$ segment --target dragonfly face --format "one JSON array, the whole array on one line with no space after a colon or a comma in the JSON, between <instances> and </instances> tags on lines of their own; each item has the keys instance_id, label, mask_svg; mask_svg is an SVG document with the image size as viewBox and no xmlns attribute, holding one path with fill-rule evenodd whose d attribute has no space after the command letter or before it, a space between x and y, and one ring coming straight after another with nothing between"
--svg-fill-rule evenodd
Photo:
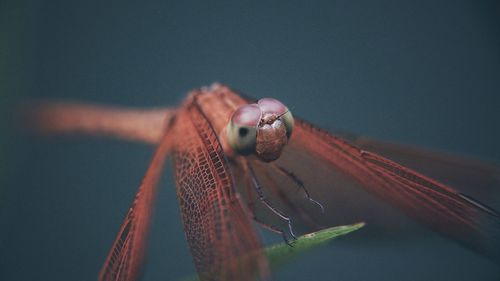
<instances>
[{"instance_id":1,"label":"dragonfly face","mask_svg":"<svg viewBox=\"0 0 500 281\"><path fill-rule=\"evenodd\" d=\"M264 98L259 100L256 104L251 104L240 106L232 115L223 135L227 140L227 142L232 150L239 155L247 155L254 154L259 157L262 161L269 162L278 159L281 153L292 133L294 124L293 116L286 106L278 100L270 98Z\"/></svg>"}]
</instances>

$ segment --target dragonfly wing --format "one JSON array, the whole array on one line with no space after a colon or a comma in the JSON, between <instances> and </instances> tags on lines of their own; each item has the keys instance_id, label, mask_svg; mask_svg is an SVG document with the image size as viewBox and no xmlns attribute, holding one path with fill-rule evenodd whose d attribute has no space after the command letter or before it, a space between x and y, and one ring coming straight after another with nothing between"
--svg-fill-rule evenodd
<instances>
[{"instance_id":1,"label":"dragonfly wing","mask_svg":"<svg viewBox=\"0 0 500 281\"><path fill-rule=\"evenodd\" d=\"M177 190L186 235L197 270L202 280L244 280L267 279L269 274L267 261L261 249L261 244L253 227L251 218L243 207L238 196L235 192L232 177L223 150L213 129L208 121L196 105L192 104L182 111L179 117L176 135L180 137L175 150L175 163Z\"/></svg>"},{"instance_id":2,"label":"dragonfly wing","mask_svg":"<svg viewBox=\"0 0 500 281\"><path fill-rule=\"evenodd\" d=\"M319 218L319 224L324 226L341 223L348 223L354 220L366 220L369 225L393 228L405 228L404 224L399 224L401 217L393 208L399 208L407 215L438 232L461 242L467 246L491 257L500 257L500 220L497 212L483 204L447 185L430 178L416 171L401 165L378 154L364 150L347 141L315 127L304 121L296 120L296 128L289 144L276 164L292 173L303 182L313 198L318 200L325 205L327 215L321 215L315 206L306 200L300 191L288 190L285 194L305 212ZM270 174L265 185L278 185L283 189L293 185L293 180L282 175L269 164L257 164L259 171L259 175ZM382 201L392 203L387 206Z\"/></svg>"},{"instance_id":3,"label":"dragonfly wing","mask_svg":"<svg viewBox=\"0 0 500 281\"><path fill-rule=\"evenodd\" d=\"M358 136L352 139L352 142L361 149L376 153L439 181L453 187L460 192L465 193L475 198L481 198L481 201L496 209L500 209L500 168L492 164L474 159L452 155L442 152L428 150L409 145L399 144L376 140Z\"/></svg>"},{"instance_id":4,"label":"dragonfly wing","mask_svg":"<svg viewBox=\"0 0 500 281\"><path fill-rule=\"evenodd\" d=\"M147 171L142 183L128 212L99 275L98 281L127 281L138 280L140 273L144 257L147 239L154 201L156 196L156 190L164 165L165 159L171 148L171 141L166 135L160 144L154 155L151 163Z\"/></svg>"}]
</instances>

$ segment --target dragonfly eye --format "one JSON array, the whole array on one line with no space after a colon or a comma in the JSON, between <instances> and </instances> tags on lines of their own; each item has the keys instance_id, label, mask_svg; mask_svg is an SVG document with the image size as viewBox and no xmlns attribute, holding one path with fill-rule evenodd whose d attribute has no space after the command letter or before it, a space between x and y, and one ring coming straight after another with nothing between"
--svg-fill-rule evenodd
<instances>
[{"instance_id":1,"label":"dragonfly eye","mask_svg":"<svg viewBox=\"0 0 500 281\"><path fill-rule=\"evenodd\" d=\"M284 146L287 144L293 130L294 122L292 114L284 104L275 99L269 98L262 98L255 104L243 105L234 112L229 123L226 128L226 140L230 147L239 155L245 155L256 154L262 161L269 162L278 159Z\"/></svg>"},{"instance_id":2,"label":"dragonfly eye","mask_svg":"<svg viewBox=\"0 0 500 281\"><path fill-rule=\"evenodd\" d=\"M232 149L240 155L248 155L254 153L256 145L257 126L258 126L262 116L262 112L260 108L257 104L243 105L234 112L226 129L227 131L227 140Z\"/></svg>"},{"instance_id":3,"label":"dragonfly eye","mask_svg":"<svg viewBox=\"0 0 500 281\"><path fill-rule=\"evenodd\" d=\"M284 104L277 100L272 98L263 98L258 101L258 105L261 110L263 115L272 114L279 117L283 122L285 124L287 137L290 138L294 127L294 120L292 115L290 111Z\"/></svg>"}]
</instances>

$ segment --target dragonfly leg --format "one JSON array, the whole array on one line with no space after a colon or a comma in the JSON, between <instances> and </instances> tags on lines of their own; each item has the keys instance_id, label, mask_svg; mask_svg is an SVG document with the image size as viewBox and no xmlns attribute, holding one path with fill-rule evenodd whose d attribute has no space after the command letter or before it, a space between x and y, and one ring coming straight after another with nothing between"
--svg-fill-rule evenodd
<instances>
[{"instance_id":1,"label":"dragonfly leg","mask_svg":"<svg viewBox=\"0 0 500 281\"><path fill-rule=\"evenodd\" d=\"M282 219L287 222L290 234L293 239L297 239L293 231L291 218L286 215L281 211L272 205L272 203L266 198L262 189L262 187L258 181L253 170L253 169L249 163L247 162L246 164L251 180L253 186L258 195L260 200L265 206Z\"/></svg>"},{"instance_id":2,"label":"dragonfly leg","mask_svg":"<svg viewBox=\"0 0 500 281\"><path fill-rule=\"evenodd\" d=\"M268 182L267 188L285 204L289 209L298 214L304 223L308 225L312 229L321 229L325 227L318 225L304 209L297 205L293 203L287 194L281 189L277 183L275 178L269 173L269 169L263 169L263 173L266 178Z\"/></svg>"},{"instance_id":3,"label":"dragonfly leg","mask_svg":"<svg viewBox=\"0 0 500 281\"><path fill-rule=\"evenodd\" d=\"M284 241L288 246L293 247L293 241L289 241L284 231L281 229L273 225L268 224L260 220L254 215L253 218L254 221L264 228L268 230L276 233L281 235Z\"/></svg>"},{"instance_id":4,"label":"dragonfly leg","mask_svg":"<svg viewBox=\"0 0 500 281\"><path fill-rule=\"evenodd\" d=\"M290 246L294 246L292 244L287 237L285 231L282 230L282 229L270 224L264 222L257 217L255 207L254 197L254 193L251 186L249 184L245 184L245 189L247 197L247 204L251 213L252 213L252 219L258 224L262 227L268 230L281 235L285 243ZM247 178L248 174L248 169L245 169L245 178Z\"/></svg>"},{"instance_id":5,"label":"dragonfly leg","mask_svg":"<svg viewBox=\"0 0 500 281\"><path fill-rule=\"evenodd\" d=\"M324 206L319 202L312 198L309 193L302 180L296 176L293 172L289 171L283 167L278 165L274 163L269 164L283 175L284 175L294 182L296 186L300 188L304 191L306 196L309 201L315 204L320 208L322 213L324 213Z\"/></svg>"}]
</instances>

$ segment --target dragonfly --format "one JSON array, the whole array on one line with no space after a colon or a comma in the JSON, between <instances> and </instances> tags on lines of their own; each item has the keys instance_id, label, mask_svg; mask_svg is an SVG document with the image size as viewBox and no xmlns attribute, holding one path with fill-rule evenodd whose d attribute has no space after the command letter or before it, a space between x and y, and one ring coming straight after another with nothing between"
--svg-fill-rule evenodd
<instances>
[{"instance_id":1,"label":"dragonfly","mask_svg":"<svg viewBox=\"0 0 500 281\"><path fill-rule=\"evenodd\" d=\"M178 108L130 109L78 103L48 103L37 105L33 111L34 128L42 133L63 134L82 134L112 137L154 145L156 149L150 164L107 256L98 277L99 281L122 280L136 280L140 278L157 189L162 172L169 155L173 160L176 188L185 233L200 280L271 280L272 274L255 226L259 225L280 235L292 247L296 231L316 230L334 224L350 222L354 219L363 220L375 226L385 224L368 207L375 197L389 204L386 214L395 209L440 234L495 261L500 257L500 216L497 211L462 191L471 190L473 194L480 194L498 182L499 169L486 164L469 162L404 146L380 142L340 132L331 133L293 115L289 108L279 101L271 98L256 100L239 93L225 85L215 83L211 86L193 90Z\"/></svg>"}]
</instances>

